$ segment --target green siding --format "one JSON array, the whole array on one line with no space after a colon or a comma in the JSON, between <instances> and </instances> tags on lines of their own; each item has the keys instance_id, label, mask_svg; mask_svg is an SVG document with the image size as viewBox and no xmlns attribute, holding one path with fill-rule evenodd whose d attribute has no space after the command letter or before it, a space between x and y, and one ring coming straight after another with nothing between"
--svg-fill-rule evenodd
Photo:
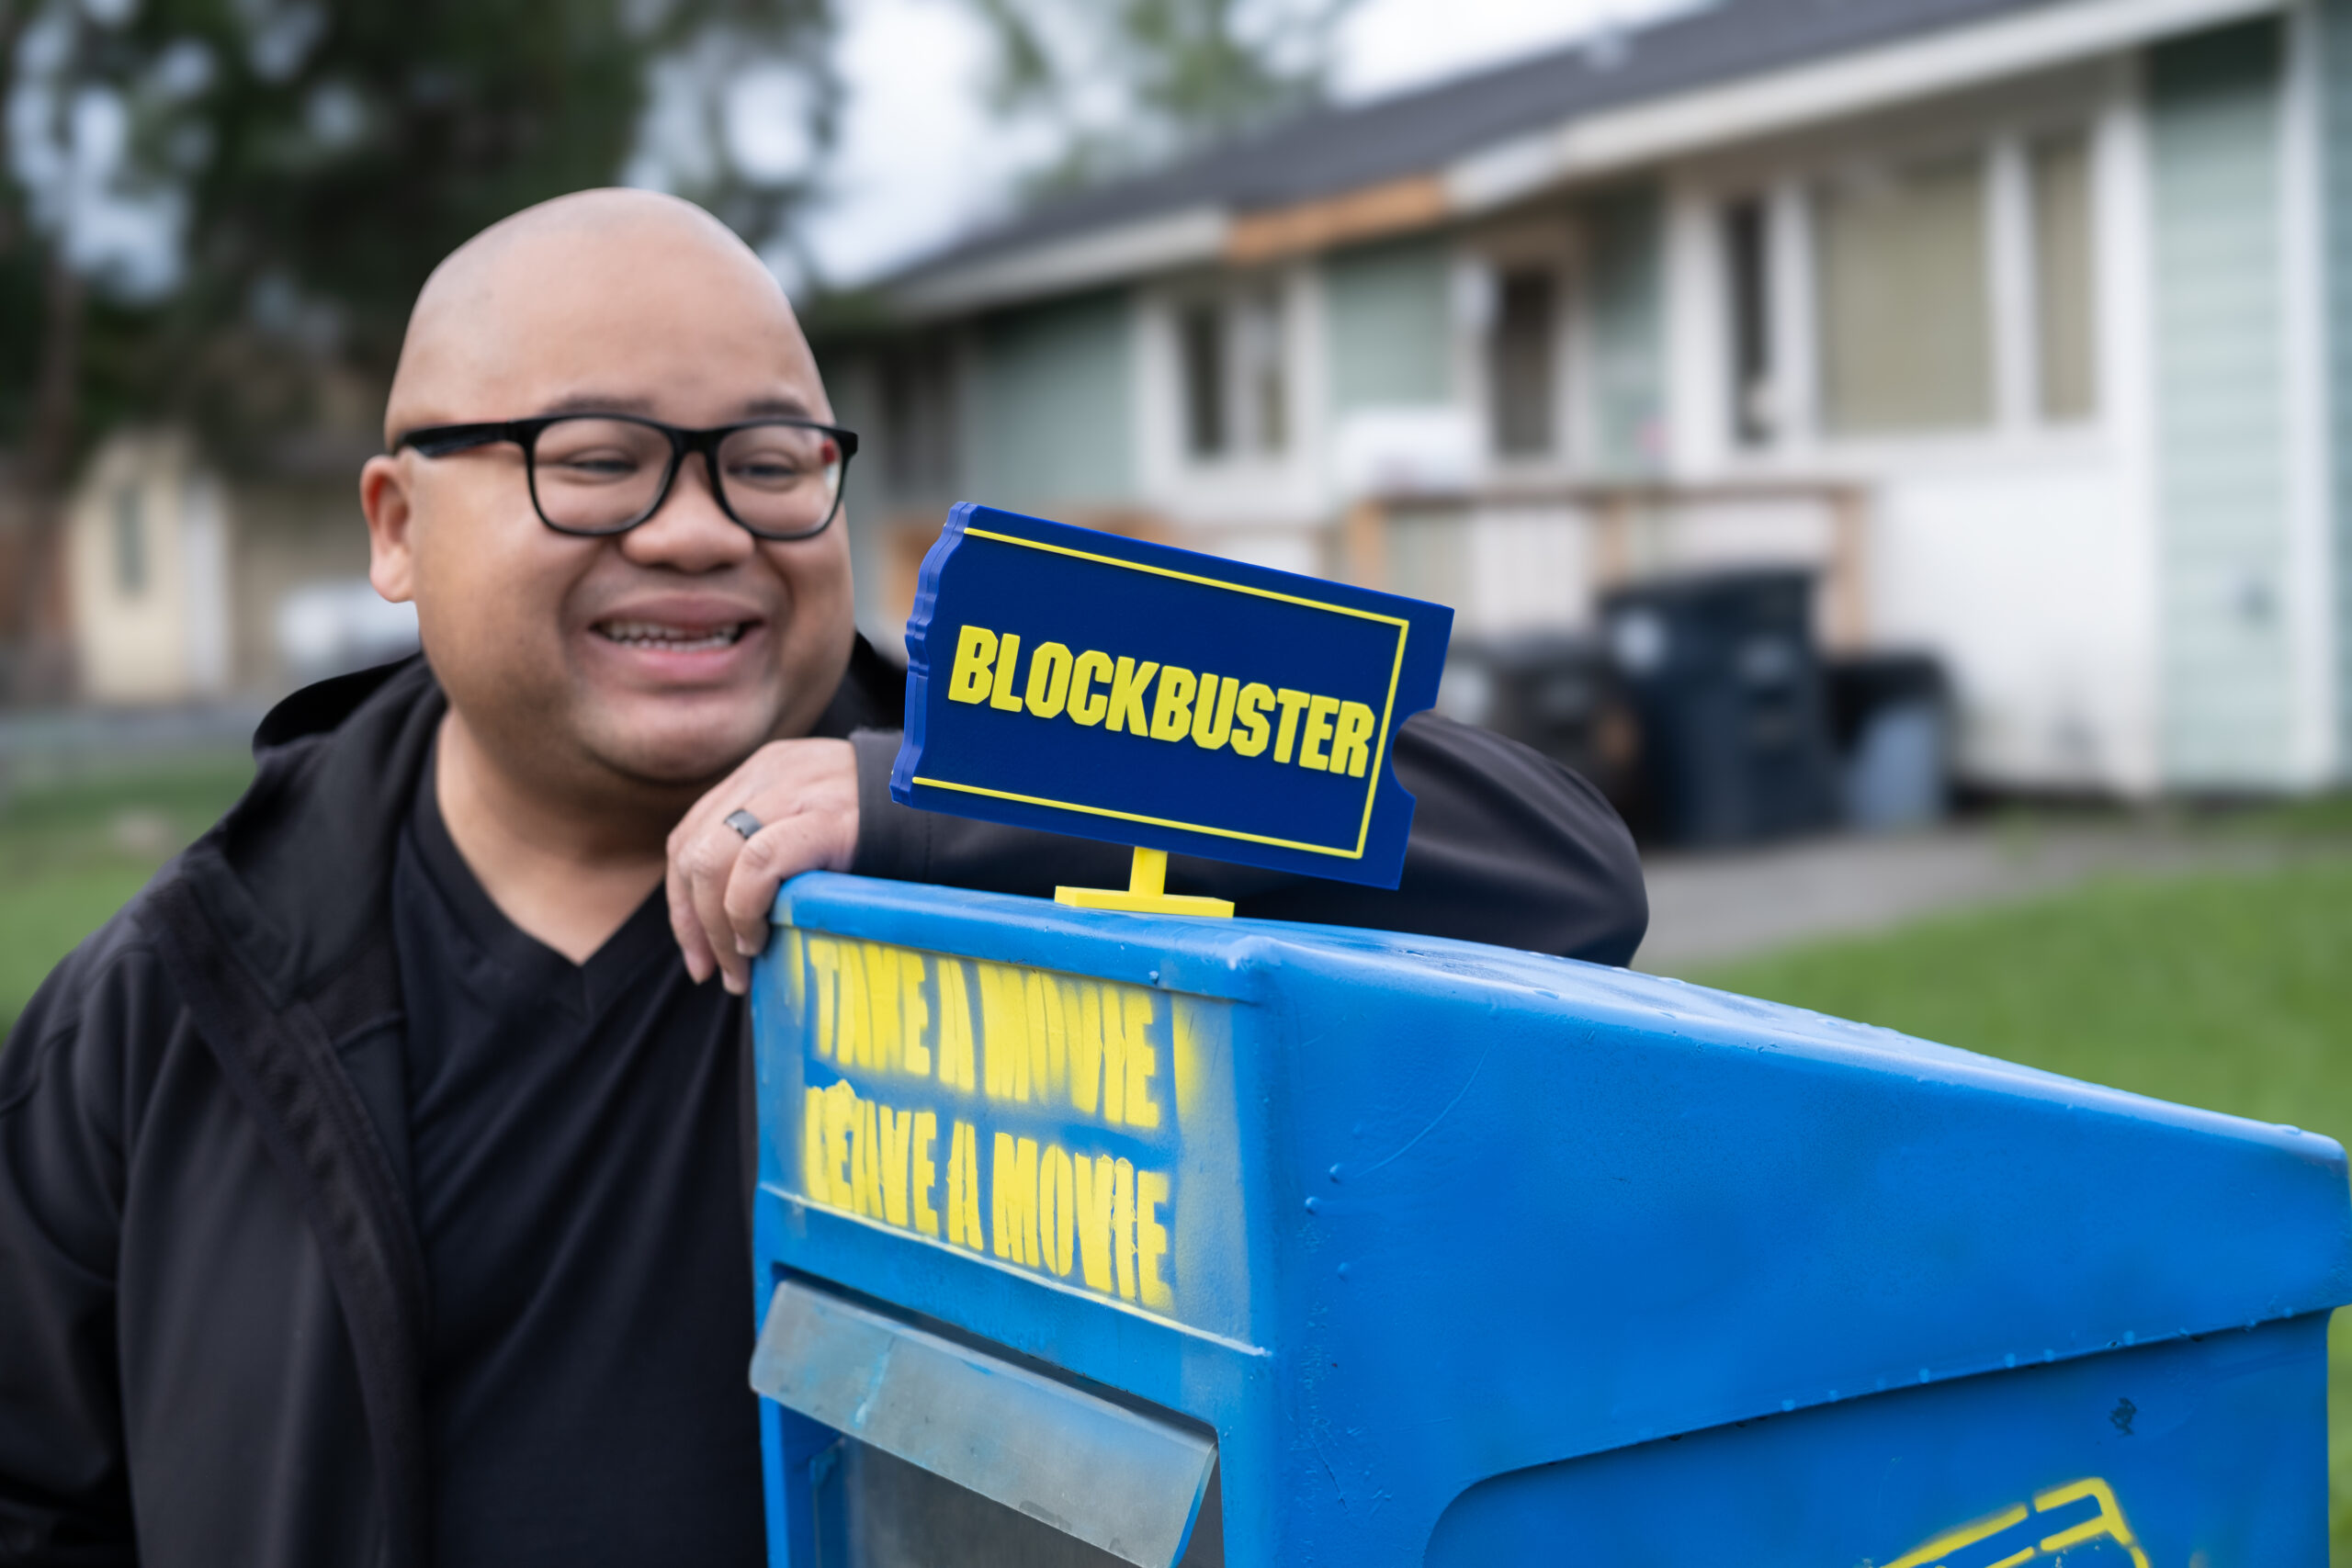
<instances>
[{"instance_id":1,"label":"green siding","mask_svg":"<svg viewBox=\"0 0 2352 1568\"><path fill-rule=\"evenodd\" d=\"M1340 251L1329 258L1325 272L1330 394L1337 412L1376 406L1424 406L1452 400L1446 254L1443 243L1432 238Z\"/></svg>"},{"instance_id":2,"label":"green siding","mask_svg":"<svg viewBox=\"0 0 2352 1568\"><path fill-rule=\"evenodd\" d=\"M849 541L856 610L861 626L887 625L882 598L888 580L888 568L878 548L876 526L895 509L898 500L888 485L887 467L878 451L883 422L874 394L874 355L820 344L818 351L835 422L862 435L861 452L850 464L841 523Z\"/></svg>"},{"instance_id":3,"label":"green siding","mask_svg":"<svg viewBox=\"0 0 2352 1568\"><path fill-rule=\"evenodd\" d=\"M2151 51L2149 65L2157 396L2162 747L2167 782L2189 787L2259 786L2285 782L2289 761L2290 670L2285 609L2288 534L2280 163L2280 35L2276 22L2266 20L2197 36Z\"/></svg>"},{"instance_id":4,"label":"green siding","mask_svg":"<svg viewBox=\"0 0 2352 1568\"><path fill-rule=\"evenodd\" d=\"M980 322L968 423L969 444L962 470L971 477L970 494L992 504L1026 509L1125 502L1135 495L1132 340L1127 296L1122 291L1084 296L992 316Z\"/></svg>"},{"instance_id":5,"label":"green siding","mask_svg":"<svg viewBox=\"0 0 2352 1568\"><path fill-rule=\"evenodd\" d=\"M1589 262L1588 299L1590 321L1590 438L1593 465L1606 473L1655 469L1661 460L1664 384L1661 209L1655 189L1642 187L1610 193L1590 202L1585 210Z\"/></svg>"},{"instance_id":6,"label":"green siding","mask_svg":"<svg viewBox=\"0 0 2352 1568\"><path fill-rule=\"evenodd\" d=\"M2328 404L2335 574L2333 603L2338 707L2337 774L2352 776L2352 0L2323 0L2321 17L2324 87L2323 169L2324 210L2325 297L2329 335Z\"/></svg>"}]
</instances>

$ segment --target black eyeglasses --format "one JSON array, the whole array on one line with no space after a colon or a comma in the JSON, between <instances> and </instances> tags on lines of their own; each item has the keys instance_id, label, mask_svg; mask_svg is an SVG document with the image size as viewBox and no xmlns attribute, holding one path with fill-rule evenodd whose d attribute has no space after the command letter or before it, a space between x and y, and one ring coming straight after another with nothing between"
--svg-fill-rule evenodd
<instances>
[{"instance_id":1,"label":"black eyeglasses","mask_svg":"<svg viewBox=\"0 0 2352 1568\"><path fill-rule=\"evenodd\" d=\"M392 444L436 458L501 442L514 442L524 450L528 490L542 523L561 534L595 536L621 534L649 520L662 505L688 454L702 454L718 504L729 518L759 538L775 542L806 539L825 531L840 509L848 462L858 447L854 432L804 420L775 418L702 429L685 429L631 415L568 414L503 422L441 425L407 431Z\"/></svg>"}]
</instances>

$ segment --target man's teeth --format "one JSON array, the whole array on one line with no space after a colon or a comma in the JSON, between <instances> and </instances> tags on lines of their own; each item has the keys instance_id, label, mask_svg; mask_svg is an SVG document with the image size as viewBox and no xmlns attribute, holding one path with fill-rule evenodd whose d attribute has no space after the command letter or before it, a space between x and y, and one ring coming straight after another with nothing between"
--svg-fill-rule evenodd
<instances>
[{"instance_id":1,"label":"man's teeth","mask_svg":"<svg viewBox=\"0 0 2352 1568\"><path fill-rule=\"evenodd\" d=\"M596 630L607 639L628 646L673 651L694 651L726 648L740 640L749 623L735 623L707 628L693 628L646 622L628 621L609 621L598 624Z\"/></svg>"}]
</instances>

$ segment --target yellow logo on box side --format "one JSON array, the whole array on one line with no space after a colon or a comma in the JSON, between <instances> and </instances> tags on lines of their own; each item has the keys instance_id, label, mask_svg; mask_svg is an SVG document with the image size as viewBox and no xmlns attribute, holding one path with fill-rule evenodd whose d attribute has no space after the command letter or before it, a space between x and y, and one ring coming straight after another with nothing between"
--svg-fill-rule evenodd
<instances>
[{"instance_id":1,"label":"yellow logo on box side","mask_svg":"<svg viewBox=\"0 0 2352 1568\"><path fill-rule=\"evenodd\" d=\"M2102 1478L2087 1477L2049 1488L2035 1495L2029 1505L2023 1502L1939 1535L1886 1564L1884 1568L1953 1568L1950 1562L1956 1554L2009 1532L2017 1532L2015 1542L1998 1542L1969 1556L1970 1568L2019 1568L2039 1559L2054 1557L2075 1547L2104 1540L2128 1553L2133 1568L2150 1568L2150 1560L2133 1533L2110 1485ZM2056 1526L2046 1516L2086 1501L2094 1505L2090 1512ZM2014 1546L2007 1554L1992 1557L2002 1544ZM2031 1518L2030 1529L2018 1530Z\"/></svg>"}]
</instances>

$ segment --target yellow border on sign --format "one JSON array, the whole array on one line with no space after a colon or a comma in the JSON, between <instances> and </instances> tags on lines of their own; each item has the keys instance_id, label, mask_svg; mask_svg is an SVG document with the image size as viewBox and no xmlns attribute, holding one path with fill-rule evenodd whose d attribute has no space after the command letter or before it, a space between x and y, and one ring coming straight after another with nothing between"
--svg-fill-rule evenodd
<instances>
[{"instance_id":1,"label":"yellow border on sign","mask_svg":"<svg viewBox=\"0 0 2352 1568\"><path fill-rule=\"evenodd\" d=\"M1348 859L1363 857L1377 791L1409 626L1405 618L1112 557L969 526L967 536L1044 551L1391 625L1397 628L1397 642L1375 750L1367 772L1369 785L1354 849L1310 843L1013 793L917 775L912 782L916 784L1128 821Z\"/></svg>"}]
</instances>

